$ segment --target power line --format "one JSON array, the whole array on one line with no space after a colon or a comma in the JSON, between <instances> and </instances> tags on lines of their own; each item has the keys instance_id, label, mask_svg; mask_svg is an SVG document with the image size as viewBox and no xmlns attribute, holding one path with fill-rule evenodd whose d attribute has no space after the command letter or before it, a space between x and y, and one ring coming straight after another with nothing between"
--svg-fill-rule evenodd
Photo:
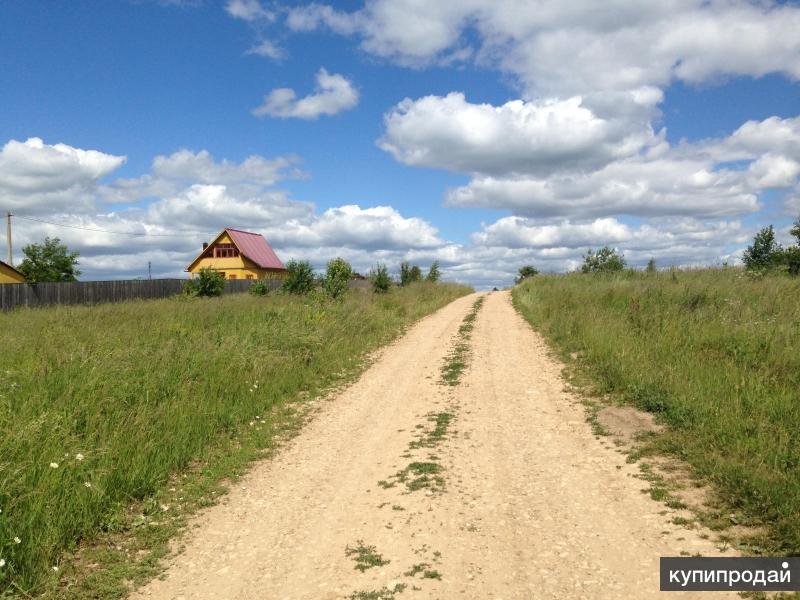
<instances>
[{"instance_id":1,"label":"power line","mask_svg":"<svg viewBox=\"0 0 800 600\"><path fill-rule=\"evenodd\" d=\"M166 234L144 233L124 232L107 230L95 228L90 228L62 223L58 223L35 218L22 216L15 213L13 216L17 218L51 225L55 226L94 232L98 232L116 235L123 235L137 237L188 237L198 235L209 236L215 234L207 232L185 232L182 234Z\"/></svg>"}]
</instances>

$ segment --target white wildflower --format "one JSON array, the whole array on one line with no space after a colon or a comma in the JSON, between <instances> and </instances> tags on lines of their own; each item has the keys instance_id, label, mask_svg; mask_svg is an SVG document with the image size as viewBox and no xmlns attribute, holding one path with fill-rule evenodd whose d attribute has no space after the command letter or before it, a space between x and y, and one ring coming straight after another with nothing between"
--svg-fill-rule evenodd
<instances>
[{"instance_id":1,"label":"white wildflower","mask_svg":"<svg viewBox=\"0 0 800 600\"><path fill-rule=\"evenodd\" d=\"M6 563L5 559L0 558L0 568L4 567L6 564Z\"/></svg>"},{"instance_id":2,"label":"white wildflower","mask_svg":"<svg viewBox=\"0 0 800 600\"><path fill-rule=\"evenodd\" d=\"M78 461L83 461L84 457L84 455L80 453L78 453L75 455L75 459Z\"/></svg>"},{"instance_id":3,"label":"white wildflower","mask_svg":"<svg viewBox=\"0 0 800 600\"><path fill-rule=\"evenodd\" d=\"M58 572L59 571L59 567L57 566L53 566L52 569L54 572Z\"/></svg>"},{"instance_id":4,"label":"white wildflower","mask_svg":"<svg viewBox=\"0 0 800 600\"><path fill-rule=\"evenodd\" d=\"M21 543L21 539L18 537L14 537L13 540L15 544L19 544Z\"/></svg>"},{"instance_id":5,"label":"white wildflower","mask_svg":"<svg viewBox=\"0 0 800 600\"><path fill-rule=\"evenodd\" d=\"M58 463L54 462L51 462L49 466L54 469L58 468L59 467Z\"/></svg>"},{"instance_id":6,"label":"white wildflower","mask_svg":"<svg viewBox=\"0 0 800 600\"><path fill-rule=\"evenodd\" d=\"M92 486L91 482L88 482L88 481L84 483L84 486L87 488L91 488Z\"/></svg>"}]
</instances>

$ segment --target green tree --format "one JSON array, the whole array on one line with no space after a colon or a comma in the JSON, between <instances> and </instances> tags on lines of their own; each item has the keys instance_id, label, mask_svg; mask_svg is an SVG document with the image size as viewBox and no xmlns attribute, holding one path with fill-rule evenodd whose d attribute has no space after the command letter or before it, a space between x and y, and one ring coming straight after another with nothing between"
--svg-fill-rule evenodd
<instances>
[{"instance_id":1,"label":"green tree","mask_svg":"<svg viewBox=\"0 0 800 600\"><path fill-rule=\"evenodd\" d=\"M787 248L784 252L784 257L788 270L791 275L800 275L800 217L798 217L789 233L797 239L797 243L794 245Z\"/></svg>"},{"instance_id":2,"label":"green tree","mask_svg":"<svg viewBox=\"0 0 800 600\"><path fill-rule=\"evenodd\" d=\"M214 269L204 268L199 271L197 276L187 281L184 285L184 294L195 297L199 296L212 297L221 295L225 286L225 280L223 275Z\"/></svg>"},{"instance_id":3,"label":"green tree","mask_svg":"<svg viewBox=\"0 0 800 600\"><path fill-rule=\"evenodd\" d=\"M651 257L648 262L645 270L646 270L647 273L655 273L657 270L655 258Z\"/></svg>"},{"instance_id":4,"label":"green tree","mask_svg":"<svg viewBox=\"0 0 800 600\"><path fill-rule=\"evenodd\" d=\"M615 249L605 246L595 252L591 249L587 251L587 254L583 256L584 262L581 268L582 273L605 272L618 272L624 270L626 262L623 256Z\"/></svg>"},{"instance_id":5,"label":"green tree","mask_svg":"<svg viewBox=\"0 0 800 600\"><path fill-rule=\"evenodd\" d=\"M377 293L385 293L389 291L392 281L387 268L385 264L379 263L369 272L369 279L372 285L373 291Z\"/></svg>"},{"instance_id":6,"label":"green tree","mask_svg":"<svg viewBox=\"0 0 800 600\"><path fill-rule=\"evenodd\" d=\"M775 239L774 227L770 225L763 228L754 236L753 243L744 252L742 258L746 268L749 270L762 270L774 267L781 263L783 259L783 250L780 245Z\"/></svg>"},{"instance_id":7,"label":"green tree","mask_svg":"<svg viewBox=\"0 0 800 600\"><path fill-rule=\"evenodd\" d=\"M425 280L432 282L436 282L440 280L441 275L438 261L434 261L431 265L429 269L428 273Z\"/></svg>"},{"instance_id":8,"label":"green tree","mask_svg":"<svg viewBox=\"0 0 800 600\"><path fill-rule=\"evenodd\" d=\"M539 272L534 266L530 265L526 265L518 269L518 275L515 279L515 284L518 284L530 277L536 276Z\"/></svg>"},{"instance_id":9,"label":"green tree","mask_svg":"<svg viewBox=\"0 0 800 600\"><path fill-rule=\"evenodd\" d=\"M324 282L324 287L327 294L332 298L339 298L347 291L349 282L353 275L353 271L351 266L348 262L338 257L328 262Z\"/></svg>"},{"instance_id":10,"label":"green tree","mask_svg":"<svg viewBox=\"0 0 800 600\"><path fill-rule=\"evenodd\" d=\"M60 239L47 237L42 244L29 244L23 248L24 259L18 268L29 283L52 282L67 282L76 281L81 272L76 268L79 254L75 252L70 252L65 244L61 244Z\"/></svg>"},{"instance_id":11,"label":"green tree","mask_svg":"<svg viewBox=\"0 0 800 600\"><path fill-rule=\"evenodd\" d=\"M400 285L405 286L411 283L419 281L422 279L422 274L420 269L417 265L412 265L407 261L402 261L400 267Z\"/></svg>"},{"instance_id":12,"label":"green tree","mask_svg":"<svg viewBox=\"0 0 800 600\"><path fill-rule=\"evenodd\" d=\"M313 290L315 286L315 280L312 266L309 261L300 261L292 259L286 265L288 273L282 284L282 290L288 293L302 295L307 294Z\"/></svg>"}]
</instances>

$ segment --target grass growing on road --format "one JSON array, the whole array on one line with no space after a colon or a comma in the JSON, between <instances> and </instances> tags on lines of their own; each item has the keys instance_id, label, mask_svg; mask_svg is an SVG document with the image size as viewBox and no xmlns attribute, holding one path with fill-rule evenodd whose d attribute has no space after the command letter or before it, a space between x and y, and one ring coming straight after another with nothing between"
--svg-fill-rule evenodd
<instances>
[{"instance_id":1,"label":"grass growing on road","mask_svg":"<svg viewBox=\"0 0 800 600\"><path fill-rule=\"evenodd\" d=\"M723 269L595 276L578 274L532 278L513 290L514 305L565 357L578 356L574 369L589 379L596 391L651 412L670 427L647 443L650 450L670 453L687 461L702 478L712 482L729 508L767 526L770 538L762 541L769 552L800 553L800 295L800 279L780 276L750 277L738 269Z\"/></svg>"},{"instance_id":2,"label":"grass growing on road","mask_svg":"<svg viewBox=\"0 0 800 600\"><path fill-rule=\"evenodd\" d=\"M218 481L242 472L247 463L275 446L280 436L297 427L303 401L360 371L367 353L396 337L403 327L469 291L465 287L420 283L379 296L356 289L341 302L282 296L255 298L244 294L211 299L176 299L18 311L0 314L0 560L0 595L49 593L54 597L118 597L125 593L124 578L136 581L155 572L159 558L189 510L212 503L221 491ZM84 566L70 564L75 551L113 535L113 542L99 544ZM140 544L126 545L128 537L140 539Z\"/></svg>"},{"instance_id":3,"label":"grass growing on road","mask_svg":"<svg viewBox=\"0 0 800 600\"><path fill-rule=\"evenodd\" d=\"M484 301L484 297L482 296L474 302L472 307L460 326L458 332L455 345L441 370L441 380L445 385L454 386L459 385L461 374L466 368L469 355L469 340L474 326L474 322L481 307Z\"/></svg>"}]
</instances>

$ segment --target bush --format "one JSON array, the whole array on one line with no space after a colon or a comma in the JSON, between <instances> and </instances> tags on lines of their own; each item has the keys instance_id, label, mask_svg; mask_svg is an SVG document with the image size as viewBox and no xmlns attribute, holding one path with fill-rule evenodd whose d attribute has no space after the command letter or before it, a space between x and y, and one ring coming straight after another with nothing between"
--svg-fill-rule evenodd
<instances>
[{"instance_id":1,"label":"bush","mask_svg":"<svg viewBox=\"0 0 800 600\"><path fill-rule=\"evenodd\" d=\"M518 275L515 279L515 283L518 284L530 277L536 276L539 272L536 268L531 265L526 265L518 269Z\"/></svg>"},{"instance_id":2,"label":"bush","mask_svg":"<svg viewBox=\"0 0 800 600\"><path fill-rule=\"evenodd\" d=\"M315 288L315 280L312 266L309 261L290 260L286 265L288 273L283 282L282 287L282 291L292 294L302 295L307 294Z\"/></svg>"},{"instance_id":3,"label":"bush","mask_svg":"<svg viewBox=\"0 0 800 600\"><path fill-rule=\"evenodd\" d=\"M392 281L385 264L378 263L375 268L370 271L369 276L373 291L377 293L384 293L388 292L392 284Z\"/></svg>"},{"instance_id":4,"label":"bush","mask_svg":"<svg viewBox=\"0 0 800 600\"><path fill-rule=\"evenodd\" d=\"M618 272L624 270L626 263L623 256L614 249L606 246L594 252L591 248L584 257L584 262L581 268L582 273L601 272Z\"/></svg>"},{"instance_id":5,"label":"bush","mask_svg":"<svg viewBox=\"0 0 800 600\"><path fill-rule=\"evenodd\" d=\"M328 263L324 281L324 287L327 294L332 298L339 298L347 291L349 282L353 275L353 271L350 264L342 258L337 257Z\"/></svg>"},{"instance_id":6,"label":"bush","mask_svg":"<svg viewBox=\"0 0 800 600\"><path fill-rule=\"evenodd\" d=\"M255 296L266 296L273 288L269 284L270 278L265 278L257 281L253 283L249 289L249 293Z\"/></svg>"},{"instance_id":7,"label":"bush","mask_svg":"<svg viewBox=\"0 0 800 600\"><path fill-rule=\"evenodd\" d=\"M212 269L204 268L199 271L197 276L187 281L184 285L184 293L189 296L195 297L200 296L209 297L220 296L224 290L225 282L223 275Z\"/></svg>"},{"instance_id":8,"label":"bush","mask_svg":"<svg viewBox=\"0 0 800 600\"><path fill-rule=\"evenodd\" d=\"M439 261L434 261L431 265L428 273L426 277L426 281L435 282L439 281L441 275L439 267Z\"/></svg>"}]
</instances>

